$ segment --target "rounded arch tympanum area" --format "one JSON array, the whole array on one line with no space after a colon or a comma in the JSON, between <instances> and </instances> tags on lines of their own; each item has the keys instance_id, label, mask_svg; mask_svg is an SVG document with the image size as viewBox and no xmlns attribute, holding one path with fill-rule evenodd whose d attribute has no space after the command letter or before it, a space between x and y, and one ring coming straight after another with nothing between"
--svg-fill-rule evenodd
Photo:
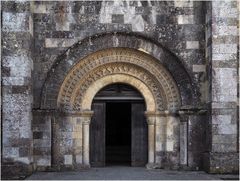
<instances>
[{"instance_id":1,"label":"rounded arch tympanum area","mask_svg":"<svg viewBox=\"0 0 240 181\"><path fill-rule=\"evenodd\" d=\"M191 79L178 60L173 57L170 53L157 45L139 37L129 37L129 41L124 41L126 37L120 35L106 35L102 42L100 38L90 39L91 43L97 43L88 47L87 53L81 48L88 42L80 42L70 49L61 57L61 61L57 61L52 68L43 88L41 107L43 109L54 109L59 112L64 112L73 117L77 117L80 121L83 129L79 129L71 135L81 134L83 136L76 136L82 138L82 147L72 146L73 154L78 154L76 157L82 154L82 164L89 167L89 126L92 114L91 105L94 97L99 90L108 85L116 83L121 83L128 84L136 88L143 95L146 105L146 114L148 125L148 167L158 162L155 155L156 149L160 150L165 149L163 143L157 144L155 139L156 135L155 131L157 126L162 125L169 126L164 123L163 118L167 115L173 115L180 109L181 105L189 105L194 99L194 94L195 90L191 89L192 83ZM177 137L171 136L159 140L168 139L169 146L165 147L171 151L179 150L179 142ZM170 122L176 127L176 122L171 117ZM188 94L182 89L186 88L190 88ZM178 70L174 71L173 66L178 66ZM170 134L173 134L173 126L170 130ZM132 44L127 44L131 40ZM118 44L115 43L117 38ZM109 36L113 38L109 39ZM110 42L104 42L105 40ZM82 150L76 151L82 148Z\"/></svg>"}]
</instances>

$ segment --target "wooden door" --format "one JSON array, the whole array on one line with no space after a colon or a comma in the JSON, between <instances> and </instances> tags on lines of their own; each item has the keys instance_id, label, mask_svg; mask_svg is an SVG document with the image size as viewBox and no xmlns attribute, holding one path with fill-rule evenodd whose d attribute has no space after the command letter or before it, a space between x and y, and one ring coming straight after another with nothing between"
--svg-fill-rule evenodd
<instances>
[{"instance_id":1,"label":"wooden door","mask_svg":"<svg viewBox=\"0 0 240 181\"><path fill-rule=\"evenodd\" d=\"M90 162L91 166L102 167L100 166L105 166L105 111L106 107L104 102L94 102L92 106L92 109L94 112L91 122L90 127Z\"/></svg>"},{"instance_id":2,"label":"wooden door","mask_svg":"<svg viewBox=\"0 0 240 181\"><path fill-rule=\"evenodd\" d=\"M132 144L131 158L132 166L144 166L147 164L148 144L148 132L146 119L144 114L145 108L145 106L143 102L135 102L137 103L132 103L131 113L132 119Z\"/></svg>"}]
</instances>

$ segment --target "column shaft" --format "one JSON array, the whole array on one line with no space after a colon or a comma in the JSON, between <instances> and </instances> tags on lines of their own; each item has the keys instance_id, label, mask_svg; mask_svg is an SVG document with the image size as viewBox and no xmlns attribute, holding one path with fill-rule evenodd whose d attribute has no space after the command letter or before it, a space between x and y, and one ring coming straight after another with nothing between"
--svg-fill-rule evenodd
<instances>
[{"instance_id":1,"label":"column shaft","mask_svg":"<svg viewBox=\"0 0 240 181\"><path fill-rule=\"evenodd\" d=\"M147 112L144 114L146 114L148 126L148 164L145 166L148 168L154 168L155 160L155 121L156 117L155 114Z\"/></svg>"},{"instance_id":2,"label":"column shaft","mask_svg":"<svg viewBox=\"0 0 240 181\"><path fill-rule=\"evenodd\" d=\"M180 125L180 164L183 165L187 165L187 138L188 140L187 135L187 122L181 122Z\"/></svg>"},{"instance_id":3,"label":"column shaft","mask_svg":"<svg viewBox=\"0 0 240 181\"><path fill-rule=\"evenodd\" d=\"M89 130L90 120L88 121L84 121L83 124L83 163L85 166L89 166L90 165L89 158Z\"/></svg>"},{"instance_id":4,"label":"column shaft","mask_svg":"<svg viewBox=\"0 0 240 181\"><path fill-rule=\"evenodd\" d=\"M155 125L153 124L149 124L148 127L148 163L154 163L155 158L154 154L154 150L155 146L154 147L155 139Z\"/></svg>"}]
</instances>

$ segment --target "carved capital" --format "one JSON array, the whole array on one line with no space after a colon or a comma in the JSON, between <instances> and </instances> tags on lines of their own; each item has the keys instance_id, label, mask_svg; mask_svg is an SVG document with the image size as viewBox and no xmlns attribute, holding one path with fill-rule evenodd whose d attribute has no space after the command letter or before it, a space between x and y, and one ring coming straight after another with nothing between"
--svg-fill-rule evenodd
<instances>
[{"instance_id":1,"label":"carved capital","mask_svg":"<svg viewBox=\"0 0 240 181\"><path fill-rule=\"evenodd\" d=\"M87 111L73 111L66 113L67 115L75 118L79 118L81 120L82 124L90 124L91 118L94 112L90 110L85 110Z\"/></svg>"},{"instance_id":2,"label":"carved capital","mask_svg":"<svg viewBox=\"0 0 240 181\"><path fill-rule=\"evenodd\" d=\"M145 117L146 115L148 125L154 125L156 120L156 112L145 112Z\"/></svg>"},{"instance_id":3,"label":"carved capital","mask_svg":"<svg viewBox=\"0 0 240 181\"><path fill-rule=\"evenodd\" d=\"M85 125L89 125L91 121L91 119L89 118L83 117L82 120L82 124Z\"/></svg>"},{"instance_id":4,"label":"carved capital","mask_svg":"<svg viewBox=\"0 0 240 181\"><path fill-rule=\"evenodd\" d=\"M147 120L147 124L150 125L155 125L155 120L156 122L155 117L148 117Z\"/></svg>"},{"instance_id":5,"label":"carved capital","mask_svg":"<svg viewBox=\"0 0 240 181\"><path fill-rule=\"evenodd\" d=\"M71 115L74 117L86 117L87 119L87 117L91 118L94 112L90 110L85 110L87 111L75 111L71 112Z\"/></svg>"}]
</instances>

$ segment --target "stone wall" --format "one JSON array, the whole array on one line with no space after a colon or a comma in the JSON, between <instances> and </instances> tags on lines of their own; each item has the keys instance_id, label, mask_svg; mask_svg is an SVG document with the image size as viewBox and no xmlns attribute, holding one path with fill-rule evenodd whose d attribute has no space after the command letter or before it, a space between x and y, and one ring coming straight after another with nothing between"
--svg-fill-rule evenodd
<instances>
[{"instance_id":1,"label":"stone wall","mask_svg":"<svg viewBox=\"0 0 240 181\"><path fill-rule=\"evenodd\" d=\"M54 151L61 140L52 140L53 135L58 133L53 131L55 118L51 117L55 110L41 110L41 104L43 85L50 73L55 71L54 65L58 64L58 60L65 60L64 58L75 44L87 41L86 45L79 54L84 55L90 52L96 35L100 37L107 33L117 34L121 32L133 37L140 36L170 51L179 61L184 68L192 81L192 86L196 88L194 95L197 99L193 102L194 108L190 106L182 107L182 111L189 113L180 117L180 142L182 146L179 153L184 155L180 163L185 168L196 170L204 168L210 172L235 172L238 167L237 162L239 148L238 144L239 120L238 100L239 90L238 80L239 72L239 3L235 1L228 2L222 1L205 2L195 1L75 1L66 2L48 1L27 2L2 1L2 8L2 135L2 151L3 175L15 176L28 175L31 171L33 161L38 170L45 170L55 165L52 156L58 156ZM127 39L121 39L124 45L132 46L133 42L128 42ZM70 165L70 157L66 156L65 160L61 160L64 164ZM190 93L190 86L182 90L186 96ZM74 130L69 128L63 137ZM67 156L69 150L60 150ZM146 48L154 50L154 46L149 48L147 43ZM122 42L114 41L116 46ZM66 73L67 69L63 67L62 71ZM203 110L208 110L207 116ZM144 48L139 50L145 52ZM178 82L180 88L182 83Z\"/></svg>"},{"instance_id":2,"label":"stone wall","mask_svg":"<svg viewBox=\"0 0 240 181\"><path fill-rule=\"evenodd\" d=\"M32 131L33 133L33 148L34 162L36 166L37 170L47 170L51 167L52 163L52 120L51 112L44 111L40 111L36 110L37 111L33 111Z\"/></svg>"},{"instance_id":3,"label":"stone wall","mask_svg":"<svg viewBox=\"0 0 240 181\"><path fill-rule=\"evenodd\" d=\"M82 1L74 2L34 2L33 12L35 41L34 81L34 108L40 108L40 94L44 81L51 66L58 56L62 54L75 43L92 36L94 39L94 35L109 32L122 32L139 34L151 40L161 44L174 53L180 60L194 80L201 91L201 105L206 99L206 79L204 47L204 25L203 2L179 2L169 1L165 2L149 1L115 1L96 1L86 2Z\"/></svg>"},{"instance_id":4,"label":"stone wall","mask_svg":"<svg viewBox=\"0 0 240 181\"><path fill-rule=\"evenodd\" d=\"M102 33L112 33L116 32L131 33L143 36L152 41L160 44L168 49L175 54L187 71L197 89L200 90L200 94L195 95L200 101L195 103L199 109L203 109L207 94L206 88L207 82L206 78L204 45L205 41L204 36L204 3L200 2L173 2L169 1L165 2L125 1L107 1L87 2L80 1L76 2L34 2L33 11L35 46L34 75L33 73L34 81L33 91L34 93L34 108L39 110L42 87L48 72L57 58L64 53L71 46L88 38L89 46L82 50L84 55L92 44L95 34L101 36ZM200 152L190 155L191 163L185 163L193 169L201 168L199 161L194 162L198 158L202 158L202 153ZM198 124L194 118L191 124L195 125ZM184 91L187 96L187 90L186 88ZM132 46L130 41L128 46Z\"/></svg>"},{"instance_id":5,"label":"stone wall","mask_svg":"<svg viewBox=\"0 0 240 181\"><path fill-rule=\"evenodd\" d=\"M32 120L32 80L33 58L32 54L33 40L32 36L33 34L33 24L32 15L30 11L30 3L23 1L17 3L13 2L2 2L2 65L1 69L2 73L2 176L10 178L18 178L32 173L33 154L32 151L33 147L31 126Z\"/></svg>"}]
</instances>

